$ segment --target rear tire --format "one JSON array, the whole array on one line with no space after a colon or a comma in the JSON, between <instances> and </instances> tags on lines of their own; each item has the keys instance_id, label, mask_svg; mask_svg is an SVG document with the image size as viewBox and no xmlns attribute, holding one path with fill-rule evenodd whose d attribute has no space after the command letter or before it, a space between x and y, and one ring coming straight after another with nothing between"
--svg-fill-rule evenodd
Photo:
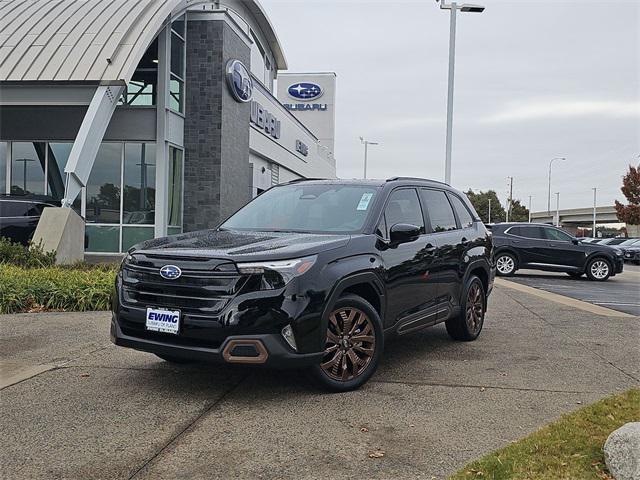
<instances>
[{"instance_id":1,"label":"rear tire","mask_svg":"<svg viewBox=\"0 0 640 480\"><path fill-rule=\"evenodd\" d=\"M612 265L610 261L605 258L598 257L589 261L587 265L586 272L588 278L593 281L606 281L610 276L612 272Z\"/></svg>"},{"instance_id":2,"label":"rear tire","mask_svg":"<svg viewBox=\"0 0 640 480\"><path fill-rule=\"evenodd\" d=\"M496 262L496 271L499 276L512 276L517 269L517 262L515 257L512 253L502 252L497 255L495 260Z\"/></svg>"},{"instance_id":3,"label":"rear tire","mask_svg":"<svg viewBox=\"0 0 640 480\"><path fill-rule=\"evenodd\" d=\"M160 354L156 354L158 353L154 354L161 359L167 362L174 364L188 364L195 363L195 361L190 359L170 355Z\"/></svg>"},{"instance_id":4,"label":"rear tire","mask_svg":"<svg viewBox=\"0 0 640 480\"><path fill-rule=\"evenodd\" d=\"M481 281L477 276L470 276L465 285L462 295L460 314L456 317L446 321L445 325L448 333L452 339L462 341L471 341L476 339L479 335L483 327L487 300L484 286Z\"/></svg>"},{"instance_id":5,"label":"rear tire","mask_svg":"<svg viewBox=\"0 0 640 480\"><path fill-rule=\"evenodd\" d=\"M325 343L325 354L319 365L311 367L310 373L314 381L323 389L335 392L344 392L354 390L363 385L373 374L377 368L384 346L384 340L382 323L377 312L370 303L358 296L350 294L340 298L331 308L327 322L327 329Z\"/></svg>"}]
</instances>

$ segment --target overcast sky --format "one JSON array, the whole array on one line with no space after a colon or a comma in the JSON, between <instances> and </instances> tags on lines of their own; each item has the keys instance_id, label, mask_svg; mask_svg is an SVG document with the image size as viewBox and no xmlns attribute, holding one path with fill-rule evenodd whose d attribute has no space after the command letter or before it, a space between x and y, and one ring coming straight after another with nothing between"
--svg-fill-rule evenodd
<instances>
[{"instance_id":1,"label":"overcast sky","mask_svg":"<svg viewBox=\"0 0 640 480\"><path fill-rule=\"evenodd\" d=\"M598 187L598 205L607 205L623 197L619 189L627 165L640 163L640 0L520 1L484 0L485 13L459 13L457 29L452 185L461 189L495 189L503 202L507 194L507 176L514 176L514 196L526 204L530 194L534 211L546 210L548 161L554 157L567 157L567 161L553 163L552 208L556 208L554 192L560 191L560 208L592 206L593 187ZM333 71L337 73L336 130L336 157L339 178L362 177L363 148L358 139L360 135L382 144L369 149L368 177L377 178L405 175L444 179L449 16L432 0L383 1L373 0L262 0L282 43L291 71Z\"/></svg>"}]
</instances>

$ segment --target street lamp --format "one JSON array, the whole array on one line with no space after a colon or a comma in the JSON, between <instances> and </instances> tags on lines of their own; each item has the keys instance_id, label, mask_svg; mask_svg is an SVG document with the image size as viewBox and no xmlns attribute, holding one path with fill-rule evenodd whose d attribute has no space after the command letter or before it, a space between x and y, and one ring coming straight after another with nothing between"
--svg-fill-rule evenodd
<instances>
[{"instance_id":1,"label":"street lamp","mask_svg":"<svg viewBox=\"0 0 640 480\"><path fill-rule=\"evenodd\" d=\"M528 216L528 223L531 223L531 218L532 220L531 213L532 201L532 197L533 196L529 195Z\"/></svg>"},{"instance_id":2,"label":"street lamp","mask_svg":"<svg viewBox=\"0 0 640 480\"><path fill-rule=\"evenodd\" d=\"M559 212L559 204L560 192L557 192L555 193L556 197L556 227L559 227L560 225Z\"/></svg>"},{"instance_id":3,"label":"street lamp","mask_svg":"<svg viewBox=\"0 0 640 480\"><path fill-rule=\"evenodd\" d=\"M361 142L364 146L364 179L368 178L367 177L367 166L368 146L371 145L380 145L378 144L380 143L368 141L361 136L359 137Z\"/></svg>"},{"instance_id":4,"label":"street lamp","mask_svg":"<svg viewBox=\"0 0 640 480\"><path fill-rule=\"evenodd\" d=\"M445 10L450 10L450 27L449 50L448 85L447 110L446 152L445 175L445 183L451 184L451 162L452 140L453 104L454 82L455 47L456 25L456 14L458 10L463 12L480 13L484 11L484 6L469 4L458 4L454 1L447 5L444 0L440 0L440 9Z\"/></svg>"},{"instance_id":5,"label":"street lamp","mask_svg":"<svg viewBox=\"0 0 640 480\"><path fill-rule=\"evenodd\" d=\"M547 215L550 216L550 206L551 186L551 179L552 165L555 160L566 160L566 158L564 157L554 157L549 163L548 184L548 208Z\"/></svg>"}]
</instances>

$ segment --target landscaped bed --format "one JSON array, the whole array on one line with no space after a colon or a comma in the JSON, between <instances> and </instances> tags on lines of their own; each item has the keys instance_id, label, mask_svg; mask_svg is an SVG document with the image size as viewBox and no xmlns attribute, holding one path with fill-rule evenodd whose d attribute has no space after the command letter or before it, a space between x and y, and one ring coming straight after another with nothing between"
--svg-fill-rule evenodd
<instances>
[{"instance_id":1,"label":"landscaped bed","mask_svg":"<svg viewBox=\"0 0 640 480\"><path fill-rule=\"evenodd\" d=\"M607 472L604 460L603 446L609 434L626 423L640 420L640 389L632 389L624 393L610 397L565 416L527 437L468 465L453 476L449 480L488 479L541 479L545 480L570 479L580 480L599 479L611 479Z\"/></svg>"},{"instance_id":2,"label":"landscaped bed","mask_svg":"<svg viewBox=\"0 0 640 480\"><path fill-rule=\"evenodd\" d=\"M83 263L71 266L55 266L55 255L43 252L38 246L33 246L29 249L0 238L0 314L10 313L46 311L74 311L105 310L109 308L109 301L118 265L92 265Z\"/></svg>"}]
</instances>

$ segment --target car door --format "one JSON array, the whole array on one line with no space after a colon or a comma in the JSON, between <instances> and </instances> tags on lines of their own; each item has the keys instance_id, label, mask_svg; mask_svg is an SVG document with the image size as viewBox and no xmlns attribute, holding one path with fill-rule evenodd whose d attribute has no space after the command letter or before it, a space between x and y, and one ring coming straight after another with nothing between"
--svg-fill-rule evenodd
<instances>
[{"instance_id":1,"label":"car door","mask_svg":"<svg viewBox=\"0 0 640 480\"><path fill-rule=\"evenodd\" d=\"M445 192L437 189L423 188L420 192L422 202L426 210L430 228L433 233L433 239L438 248L437 253L437 260L432 271L432 277L437 285L438 293L437 304L441 307L439 313L439 318L449 315L449 308L457 305L460 294L461 285L460 278L460 263L463 232L460 231L453 209Z\"/></svg>"},{"instance_id":2,"label":"car door","mask_svg":"<svg viewBox=\"0 0 640 480\"><path fill-rule=\"evenodd\" d=\"M509 244L514 248L517 253L519 258L520 266L532 264L546 263L544 251L546 247L546 238L542 227L535 225L518 225L513 227L508 228L505 233L509 238Z\"/></svg>"},{"instance_id":3,"label":"car door","mask_svg":"<svg viewBox=\"0 0 640 480\"><path fill-rule=\"evenodd\" d=\"M545 263L556 266L563 267L568 267L578 269L583 268L586 257L585 252L585 248L578 244L573 243L574 238L565 232L559 229L551 227L543 227L544 233L546 238L544 250Z\"/></svg>"},{"instance_id":4,"label":"car door","mask_svg":"<svg viewBox=\"0 0 640 480\"><path fill-rule=\"evenodd\" d=\"M377 233L386 240L379 243L379 253L383 260L385 281L387 293L387 305L386 318L388 326L402 322L398 327L401 332L409 331L422 327L433 310L437 296L436 287L429 274L436 259L436 246L426 233L423 214L417 192L414 188L400 188L391 193L385 207ZM421 235L417 240L393 246L389 242L389 232L396 223L412 224L421 227Z\"/></svg>"}]
</instances>

